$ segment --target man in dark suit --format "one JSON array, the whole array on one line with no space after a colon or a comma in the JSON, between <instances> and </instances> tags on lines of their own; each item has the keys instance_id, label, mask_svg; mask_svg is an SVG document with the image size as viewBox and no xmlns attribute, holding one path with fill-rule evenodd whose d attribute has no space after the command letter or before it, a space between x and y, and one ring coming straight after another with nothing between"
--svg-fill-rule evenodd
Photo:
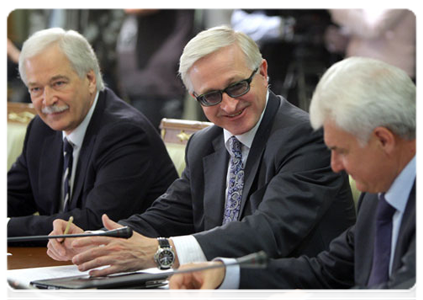
<instances>
[{"instance_id":1,"label":"man in dark suit","mask_svg":"<svg viewBox=\"0 0 423 300\"><path fill-rule=\"evenodd\" d=\"M397 68L376 60L365 58L349 58L331 67L322 78L315 91L310 108L311 121L314 128L319 128L323 126L325 143L332 152L331 165L335 173L345 170L355 179L358 189L363 192L360 197L356 224L332 241L328 251L322 252L315 257L303 256L298 258L278 259L270 261L267 269L262 270L242 269L239 275L232 276L233 272L239 272L239 268L227 267L225 280L225 270L221 268L215 271L175 276L170 283L171 288L215 288L219 286L247 288L298 288L307 289L330 288L410 288L416 283L416 210L415 206L416 150L415 130L416 126L416 87L406 73Z\"/></svg>"},{"instance_id":2,"label":"man in dark suit","mask_svg":"<svg viewBox=\"0 0 423 300\"><path fill-rule=\"evenodd\" d=\"M118 98L111 90L104 87L96 57L89 43L78 33L55 28L41 31L29 38L24 45L20 57L20 74L28 89L38 116L29 124L22 153L8 174L8 236L42 235L50 233L53 228L52 223L56 218L67 219L72 215L76 224L85 230L101 227L101 215L107 213L112 218L118 220L145 211L158 196L162 194L177 177L177 173L157 132L142 114ZM67 179L63 176L64 155L62 151L64 139L74 147L71 156L73 163L69 164L68 196L62 183Z\"/></svg>"},{"instance_id":3,"label":"man in dark suit","mask_svg":"<svg viewBox=\"0 0 423 300\"><path fill-rule=\"evenodd\" d=\"M307 113L295 107L282 98L268 90L267 73L267 62L262 58L257 46L247 35L233 31L225 27L219 27L202 32L188 43L181 58L180 65L181 76L189 92L200 102L207 117L215 125L194 134L187 145L186 154L186 167L180 179L176 180L164 194L156 200L147 212L132 217L117 224L104 217L104 225L108 230L124 225L132 227L137 232L130 240L96 238L80 239L61 244L57 241L50 241L48 253L54 258L60 260L71 259L83 271L107 264L111 267L92 271L92 275L101 275L156 266L162 268L177 267L179 263L190 261L203 261L219 255L236 256L263 249L275 257L285 257L298 256L305 253L311 254L326 248L330 240L355 222L355 211L346 173L336 174L330 170L330 154L323 142L321 132L313 133ZM62 233L67 222L56 221L52 235ZM80 228L72 227L71 233L81 232ZM212 44L216 46L212 50L202 46ZM170 240L154 238L172 236Z\"/></svg>"}]
</instances>

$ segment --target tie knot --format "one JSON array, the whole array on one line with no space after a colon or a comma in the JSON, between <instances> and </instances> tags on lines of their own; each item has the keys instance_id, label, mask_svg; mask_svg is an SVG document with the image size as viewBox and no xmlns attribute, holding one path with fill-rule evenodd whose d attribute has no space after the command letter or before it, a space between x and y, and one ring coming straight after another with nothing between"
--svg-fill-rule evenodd
<instances>
[{"instance_id":1,"label":"tie knot","mask_svg":"<svg viewBox=\"0 0 423 300\"><path fill-rule=\"evenodd\" d=\"M229 148L232 154L237 155L241 155L241 142L234 136L232 136L229 140Z\"/></svg>"},{"instance_id":2,"label":"tie knot","mask_svg":"<svg viewBox=\"0 0 423 300\"><path fill-rule=\"evenodd\" d=\"M73 147L71 143L65 138L64 137L63 143L64 141L63 147L63 151L65 152L65 156L68 153L72 153L73 149Z\"/></svg>"},{"instance_id":3,"label":"tie knot","mask_svg":"<svg viewBox=\"0 0 423 300\"><path fill-rule=\"evenodd\" d=\"M384 196L384 194L380 194L379 197L379 199L377 211L377 216L378 220L385 220L390 221L396 210L396 209L387 202Z\"/></svg>"}]
</instances>

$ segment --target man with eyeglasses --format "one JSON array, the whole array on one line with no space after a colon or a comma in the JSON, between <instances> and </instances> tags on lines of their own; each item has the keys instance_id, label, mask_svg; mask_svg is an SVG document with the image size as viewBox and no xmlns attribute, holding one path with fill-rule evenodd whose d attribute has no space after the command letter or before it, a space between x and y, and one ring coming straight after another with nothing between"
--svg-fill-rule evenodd
<instances>
[{"instance_id":1,"label":"man with eyeglasses","mask_svg":"<svg viewBox=\"0 0 423 300\"><path fill-rule=\"evenodd\" d=\"M95 238L68 239L63 243L53 240L49 242L49 255L58 260L71 260L83 271L89 270L91 275L96 276L157 266L162 269L176 268L182 263L209 260L217 256L239 256L263 249L271 257L294 257L304 254L315 254L328 247L329 241L355 222L355 210L346 173L334 174L330 168L330 153L323 143L322 132L314 132L310 125L308 114L290 104L283 98L274 94L268 89L267 62L262 58L257 46L248 36L225 27L216 27L200 33L187 44L180 60L180 75L187 89L200 103L207 118L216 125L193 134L186 148L186 167L180 179L176 180L164 194L156 200L147 212L116 223L103 215L104 226L108 229L114 229L127 224L137 232L128 240L99 237ZM66 226L66 221L55 221L53 234L61 234ZM78 227L72 226L69 233L83 232ZM100 270L91 270L101 266L109 266Z\"/></svg>"}]
</instances>

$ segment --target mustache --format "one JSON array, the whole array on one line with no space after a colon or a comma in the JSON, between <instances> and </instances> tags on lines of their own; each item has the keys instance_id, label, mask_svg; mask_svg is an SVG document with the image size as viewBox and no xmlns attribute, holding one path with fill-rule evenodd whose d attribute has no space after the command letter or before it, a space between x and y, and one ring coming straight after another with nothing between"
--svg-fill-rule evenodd
<instances>
[{"instance_id":1,"label":"mustache","mask_svg":"<svg viewBox=\"0 0 423 300\"><path fill-rule=\"evenodd\" d=\"M47 106L42 108L42 112L43 114L47 114L58 113L66 110L70 107L68 105L58 106L54 105L52 106Z\"/></svg>"}]
</instances>

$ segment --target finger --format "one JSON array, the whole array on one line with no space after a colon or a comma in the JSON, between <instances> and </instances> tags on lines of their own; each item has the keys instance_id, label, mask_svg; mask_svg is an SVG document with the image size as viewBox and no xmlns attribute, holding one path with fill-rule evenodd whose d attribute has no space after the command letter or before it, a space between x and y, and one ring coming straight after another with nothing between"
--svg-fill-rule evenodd
<instances>
[{"instance_id":1,"label":"finger","mask_svg":"<svg viewBox=\"0 0 423 300\"><path fill-rule=\"evenodd\" d=\"M59 219L57 219L53 221L53 229L49 236L52 235L59 235L63 234L66 227L66 221Z\"/></svg>"},{"instance_id":2,"label":"finger","mask_svg":"<svg viewBox=\"0 0 423 300\"><path fill-rule=\"evenodd\" d=\"M216 288L216 286L209 284L207 281L203 283L203 284L198 292L198 299L201 300L209 299L213 293Z\"/></svg>"},{"instance_id":3,"label":"finger","mask_svg":"<svg viewBox=\"0 0 423 300\"><path fill-rule=\"evenodd\" d=\"M103 214L102 219L103 225L109 230L117 229L123 227L123 226L111 220L107 215L108 214Z\"/></svg>"},{"instance_id":4,"label":"finger","mask_svg":"<svg viewBox=\"0 0 423 300\"><path fill-rule=\"evenodd\" d=\"M77 264L80 271L85 271L103 266L110 265L117 262L109 255L110 251L104 247L95 247L74 256L72 261L76 266Z\"/></svg>"},{"instance_id":5,"label":"finger","mask_svg":"<svg viewBox=\"0 0 423 300\"><path fill-rule=\"evenodd\" d=\"M170 278L169 283L169 289L170 295L173 300L180 300L182 299L180 293L181 292L182 278L185 275L179 274L181 275L174 275Z\"/></svg>"},{"instance_id":6,"label":"finger","mask_svg":"<svg viewBox=\"0 0 423 300\"><path fill-rule=\"evenodd\" d=\"M54 257L53 258L57 260L65 260L66 252L66 250L64 246L58 241L54 239L52 239L48 242L47 247L49 251L48 253L54 253Z\"/></svg>"},{"instance_id":7,"label":"finger","mask_svg":"<svg viewBox=\"0 0 423 300\"><path fill-rule=\"evenodd\" d=\"M57 261L62 261L62 256L56 255L57 254L53 251L49 249L47 249L47 255L53 259Z\"/></svg>"},{"instance_id":8,"label":"finger","mask_svg":"<svg viewBox=\"0 0 423 300\"><path fill-rule=\"evenodd\" d=\"M192 276L191 274L177 274L179 275L174 275L170 278L169 285L169 291L172 299L177 300L185 300L192 299L193 294L191 293L189 288L186 286L191 282Z\"/></svg>"},{"instance_id":9,"label":"finger","mask_svg":"<svg viewBox=\"0 0 423 300\"><path fill-rule=\"evenodd\" d=\"M115 238L107 237L85 237L81 238L77 238L72 241L71 246L75 248L90 247L98 246L102 245L106 245L115 240Z\"/></svg>"}]
</instances>

